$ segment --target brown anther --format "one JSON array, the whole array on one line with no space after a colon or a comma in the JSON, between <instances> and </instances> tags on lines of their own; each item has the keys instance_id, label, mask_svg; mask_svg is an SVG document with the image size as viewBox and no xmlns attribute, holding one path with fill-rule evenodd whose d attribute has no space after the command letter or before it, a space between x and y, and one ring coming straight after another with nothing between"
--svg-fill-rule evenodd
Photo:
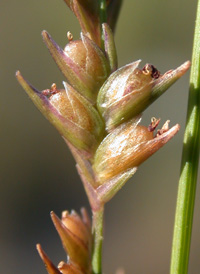
<instances>
[{"instance_id":1,"label":"brown anther","mask_svg":"<svg viewBox=\"0 0 200 274\"><path fill-rule=\"evenodd\" d=\"M67 37L70 43L73 39L73 36L71 32L69 30L67 33Z\"/></svg>"},{"instance_id":2,"label":"brown anther","mask_svg":"<svg viewBox=\"0 0 200 274\"><path fill-rule=\"evenodd\" d=\"M50 97L55 94L59 92L61 90L58 90L56 84L54 83L52 84L50 89L43 90L42 93L44 96Z\"/></svg>"},{"instance_id":3,"label":"brown anther","mask_svg":"<svg viewBox=\"0 0 200 274\"><path fill-rule=\"evenodd\" d=\"M55 83L54 82L51 86L51 91L57 90L57 87Z\"/></svg>"},{"instance_id":4,"label":"brown anther","mask_svg":"<svg viewBox=\"0 0 200 274\"><path fill-rule=\"evenodd\" d=\"M146 75L152 75L150 76L154 79L158 79L160 77L160 73L154 66L150 64L147 64L143 67L142 72Z\"/></svg>"},{"instance_id":5,"label":"brown anther","mask_svg":"<svg viewBox=\"0 0 200 274\"><path fill-rule=\"evenodd\" d=\"M42 95L46 96L50 96L51 95L51 91L48 89L42 91Z\"/></svg>"},{"instance_id":6,"label":"brown anther","mask_svg":"<svg viewBox=\"0 0 200 274\"><path fill-rule=\"evenodd\" d=\"M58 90L56 85L54 82L51 86L50 92L51 94L49 95L53 95L59 92L59 90Z\"/></svg>"},{"instance_id":7,"label":"brown anther","mask_svg":"<svg viewBox=\"0 0 200 274\"><path fill-rule=\"evenodd\" d=\"M148 127L148 131L153 132L156 128L158 125L160 121L160 119L157 119L154 117L151 118L151 123Z\"/></svg>"},{"instance_id":8,"label":"brown anther","mask_svg":"<svg viewBox=\"0 0 200 274\"><path fill-rule=\"evenodd\" d=\"M64 260L63 262L62 260L58 265L58 269L61 270L62 270L62 269L65 264Z\"/></svg>"},{"instance_id":9,"label":"brown anther","mask_svg":"<svg viewBox=\"0 0 200 274\"><path fill-rule=\"evenodd\" d=\"M167 120L162 127L162 128L157 131L157 135L155 136L157 136L161 135L169 130L169 126L170 120Z\"/></svg>"},{"instance_id":10,"label":"brown anther","mask_svg":"<svg viewBox=\"0 0 200 274\"><path fill-rule=\"evenodd\" d=\"M152 71L152 66L150 64L146 64L143 68L142 70L143 74L147 75L151 75Z\"/></svg>"}]
</instances>

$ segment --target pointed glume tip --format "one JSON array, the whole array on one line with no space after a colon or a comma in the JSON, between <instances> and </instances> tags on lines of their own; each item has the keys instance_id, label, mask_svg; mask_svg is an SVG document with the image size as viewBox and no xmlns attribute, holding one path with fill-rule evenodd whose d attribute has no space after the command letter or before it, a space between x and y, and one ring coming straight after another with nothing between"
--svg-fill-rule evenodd
<instances>
[{"instance_id":1,"label":"pointed glume tip","mask_svg":"<svg viewBox=\"0 0 200 274\"><path fill-rule=\"evenodd\" d=\"M189 68L191 66L191 62L189 60L184 63L182 64L185 66Z\"/></svg>"},{"instance_id":2,"label":"pointed glume tip","mask_svg":"<svg viewBox=\"0 0 200 274\"><path fill-rule=\"evenodd\" d=\"M19 72L21 71L17 70L15 76L16 74L16 78L17 77L22 74Z\"/></svg>"},{"instance_id":3,"label":"pointed glume tip","mask_svg":"<svg viewBox=\"0 0 200 274\"><path fill-rule=\"evenodd\" d=\"M181 65L179 67L180 70L185 73L190 67L191 66L191 62L189 60L185 62Z\"/></svg>"},{"instance_id":4,"label":"pointed glume tip","mask_svg":"<svg viewBox=\"0 0 200 274\"><path fill-rule=\"evenodd\" d=\"M23 77L20 71L18 69L15 74L16 77L20 84L22 84L23 83L27 81L23 78Z\"/></svg>"},{"instance_id":5,"label":"pointed glume tip","mask_svg":"<svg viewBox=\"0 0 200 274\"><path fill-rule=\"evenodd\" d=\"M55 227L62 226L62 223L58 216L52 211L51 210L50 215L52 220L55 226Z\"/></svg>"},{"instance_id":6,"label":"pointed glume tip","mask_svg":"<svg viewBox=\"0 0 200 274\"><path fill-rule=\"evenodd\" d=\"M43 30L41 33L42 37L45 39L49 39L50 37L50 36L46 30Z\"/></svg>"},{"instance_id":7,"label":"pointed glume tip","mask_svg":"<svg viewBox=\"0 0 200 274\"><path fill-rule=\"evenodd\" d=\"M40 244L36 244L36 248L39 254L42 259L44 258L44 253Z\"/></svg>"},{"instance_id":8,"label":"pointed glume tip","mask_svg":"<svg viewBox=\"0 0 200 274\"><path fill-rule=\"evenodd\" d=\"M23 78L20 71L18 69L15 74L16 77L19 82L20 79L24 79Z\"/></svg>"}]
</instances>

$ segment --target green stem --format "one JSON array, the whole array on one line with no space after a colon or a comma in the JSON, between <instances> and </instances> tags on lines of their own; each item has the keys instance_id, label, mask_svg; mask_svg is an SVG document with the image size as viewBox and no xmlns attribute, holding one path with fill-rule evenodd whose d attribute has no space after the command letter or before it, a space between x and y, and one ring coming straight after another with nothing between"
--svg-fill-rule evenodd
<instances>
[{"instance_id":1,"label":"green stem","mask_svg":"<svg viewBox=\"0 0 200 274\"><path fill-rule=\"evenodd\" d=\"M102 206L98 211L94 211L93 214L93 243L92 262L92 266L93 274L101 274L102 272L102 250L103 232L103 223L104 207Z\"/></svg>"},{"instance_id":2,"label":"green stem","mask_svg":"<svg viewBox=\"0 0 200 274\"><path fill-rule=\"evenodd\" d=\"M104 40L102 30L102 24L106 22L107 22L107 13L106 0L99 0L99 17L100 21L101 37L101 47L104 48Z\"/></svg>"},{"instance_id":3,"label":"green stem","mask_svg":"<svg viewBox=\"0 0 200 274\"><path fill-rule=\"evenodd\" d=\"M200 70L200 1L198 1L197 11L197 15L194 38L191 73L190 78L190 84L188 105L188 109L185 133L184 136L183 153L182 157L181 172L179 183L177 202L172 249L171 265L170 274L186 274L188 271L188 266L189 256L191 237L193 217L194 206L196 187L198 168L200 141Z\"/></svg>"},{"instance_id":4,"label":"green stem","mask_svg":"<svg viewBox=\"0 0 200 274\"><path fill-rule=\"evenodd\" d=\"M100 24L105 23L107 20L107 13L106 4L106 0L100 0L99 3L99 12Z\"/></svg>"}]
</instances>

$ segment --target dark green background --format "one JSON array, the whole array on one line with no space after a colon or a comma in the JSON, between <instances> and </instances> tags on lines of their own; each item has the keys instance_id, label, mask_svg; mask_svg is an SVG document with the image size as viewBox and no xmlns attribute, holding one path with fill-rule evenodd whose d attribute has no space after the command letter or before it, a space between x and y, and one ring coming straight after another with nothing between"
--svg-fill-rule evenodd
<instances>
[{"instance_id":1,"label":"dark green background","mask_svg":"<svg viewBox=\"0 0 200 274\"><path fill-rule=\"evenodd\" d=\"M39 89L47 89L55 81L60 88L64 78L55 65L43 43L40 34L45 28L62 47L67 43L66 34L69 29L74 35L75 39L79 38L80 29L76 20L62 0L23 0L13 1L1 0L0 7L0 76L1 80L0 121L1 128L0 141L0 181L0 273L9 274L42 274L46 273L43 265L35 249L35 244L40 242L55 264L66 257L48 213L53 210L59 215L62 210L73 208L77 210L82 206L89 206L75 167L74 161L62 139L56 131L42 116L16 81L14 75L16 70L20 69L23 75ZM170 119L172 125L178 122L181 126L181 130L177 136L160 151L141 166L136 174L106 207L104 255L104 273L111 274L120 266L125 268L127 274L158 274L169 273L170 256L176 197L187 102L189 72L144 113L143 124L148 125L152 116L160 117L163 121ZM191 59L191 53L197 1L185 0L152 1L144 0L125 0L120 16L116 33L116 45L118 50L120 66L137 59L143 59L142 65L148 62L153 64L162 72L176 67L186 60ZM193 232L189 274L200 274L200 212L199 191L198 189Z\"/></svg>"}]
</instances>

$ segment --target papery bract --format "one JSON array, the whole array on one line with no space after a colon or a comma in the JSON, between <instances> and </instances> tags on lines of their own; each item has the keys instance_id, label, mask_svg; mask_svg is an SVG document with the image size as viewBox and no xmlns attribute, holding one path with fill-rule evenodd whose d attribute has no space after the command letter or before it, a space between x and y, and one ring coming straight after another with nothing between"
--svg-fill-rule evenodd
<instances>
[{"instance_id":1,"label":"papery bract","mask_svg":"<svg viewBox=\"0 0 200 274\"><path fill-rule=\"evenodd\" d=\"M64 263L63 261L59 263L58 267L59 271L63 274L86 274L80 270L82 269L79 269L72 264Z\"/></svg>"},{"instance_id":2,"label":"papery bract","mask_svg":"<svg viewBox=\"0 0 200 274\"><path fill-rule=\"evenodd\" d=\"M91 227L87 224L89 223L84 222L84 220L73 210L70 214L68 211L64 211L62 214L62 219L61 217L62 222L65 226L68 229L75 235L80 239L81 239L86 246L88 246L89 251L91 248L91 243L92 239L91 234Z\"/></svg>"},{"instance_id":3,"label":"papery bract","mask_svg":"<svg viewBox=\"0 0 200 274\"><path fill-rule=\"evenodd\" d=\"M106 123L106 128L109 132L120 124L136 116L141 113L154 101L161 95L178 79L188 70L190 66L190 61L186 62L175 70L171 70L162 75L158 71L155 67L147 63L141 71L138 67L140 60L138 60L119 69L113 73L109 77L100 90L97 100L97 105L100 112L104 118Z\"/></svg>"},{"instance_id":4,"label":"papery bract","mask_svg":"<svg viewBox=\"0 0 200 274\"><path fill-rule=\"evenodd\" d=\"M72 86L85 97L92 101L94 103L96 103L97 94L100 88L109 75L110 74L110 70L108 61L103 51L91 40L86 36L81 33L81 40L71 41L68 43L64 49L60 48L47 32L43 31L42 33L44 41L56 63L66 78L68 83Z\"/></svg>"},{"instance_id":5,"label":"papery bract","mask_svg":"<svg viewBox=\"0 0 200 274\"><path fill-rule=\"evenodd\" d=\"M87 274L91 273L91 266L90 262L92 237L91 230L91 226L89 218L86 210L82 208L82 218L73 210L70 215L69 212L65 211L62 213L62 217L61 221L52 211L51 213L51 217L61 239L64 248L68 255L68 259L67 263L63 262L63 261L59 263L58 267L55 267L54 265L42 249L40 245L37 245L37 249L44 263L49 274Z\"/></svg>"},{"instance_id":6,"label":"papery bract","mask_svg":"<svg viewBox=\"0 0 200 274\"><path fill-rule=\"evenodd\" d=\"M55 214L56 213L52 212L51 213L52 220L62 241L63 247L67 253L69 257L71 262L76 266L83 270L84 273L88 273L88 269L89 271L91 267L90 264L90 256L91 256L90 252L90 248L83 242L81 238L79 238L77 234L76 234L68 228L65 225Z\"/></svg>"},{"instance_id":7,"label":"papery bract","mask_svg":"<svg viewBox=\"0 0 200 274\"><path fill-rule=\"evenodd\" d=\"M51 261L44 251L43 250L40 244L37 244L36 247L40 256L44 263L47 271L50 274L61 274L61 273L58 269Z\"/></svg>"},{"instance_id":8,"label":"papery bract","mask_svg":"<svg viewBox=\"0 0 200 274\"><path fill-rule=\"evenodd\" d=\"M161 135L154 137L152 127L147 128L138 124L139 120L133 121L132 120L128 122L123 124L116 129L111 132L102 142L98 148L95 155L93 167L100 184L104 184L104 182L111 178L132 168L137 167L149 157L159 149L167 142L177 133L179 129L179 125L176 125L170 129L166 129L162 131L159 131Z\"/></svg>"},{"instance_id":9,"label":"papery bract","mask_svg":"<svg viewBox=\"0 0 200 274\"><path fill-rule=\"evenodd\" d=\"M38 108L44 115L57 129L62 136L70 142L76 147L86 152L86 157L91 157L96 149L102 138L104 133L104 125L102 120L98 113L91 103L72 88L71 86L64 82L65 89L58 90L54 84L52 90L45 90L41 92L37 90L23 78L19 72L17 72L17 79Z\"/></svg>"}]
</instances>

